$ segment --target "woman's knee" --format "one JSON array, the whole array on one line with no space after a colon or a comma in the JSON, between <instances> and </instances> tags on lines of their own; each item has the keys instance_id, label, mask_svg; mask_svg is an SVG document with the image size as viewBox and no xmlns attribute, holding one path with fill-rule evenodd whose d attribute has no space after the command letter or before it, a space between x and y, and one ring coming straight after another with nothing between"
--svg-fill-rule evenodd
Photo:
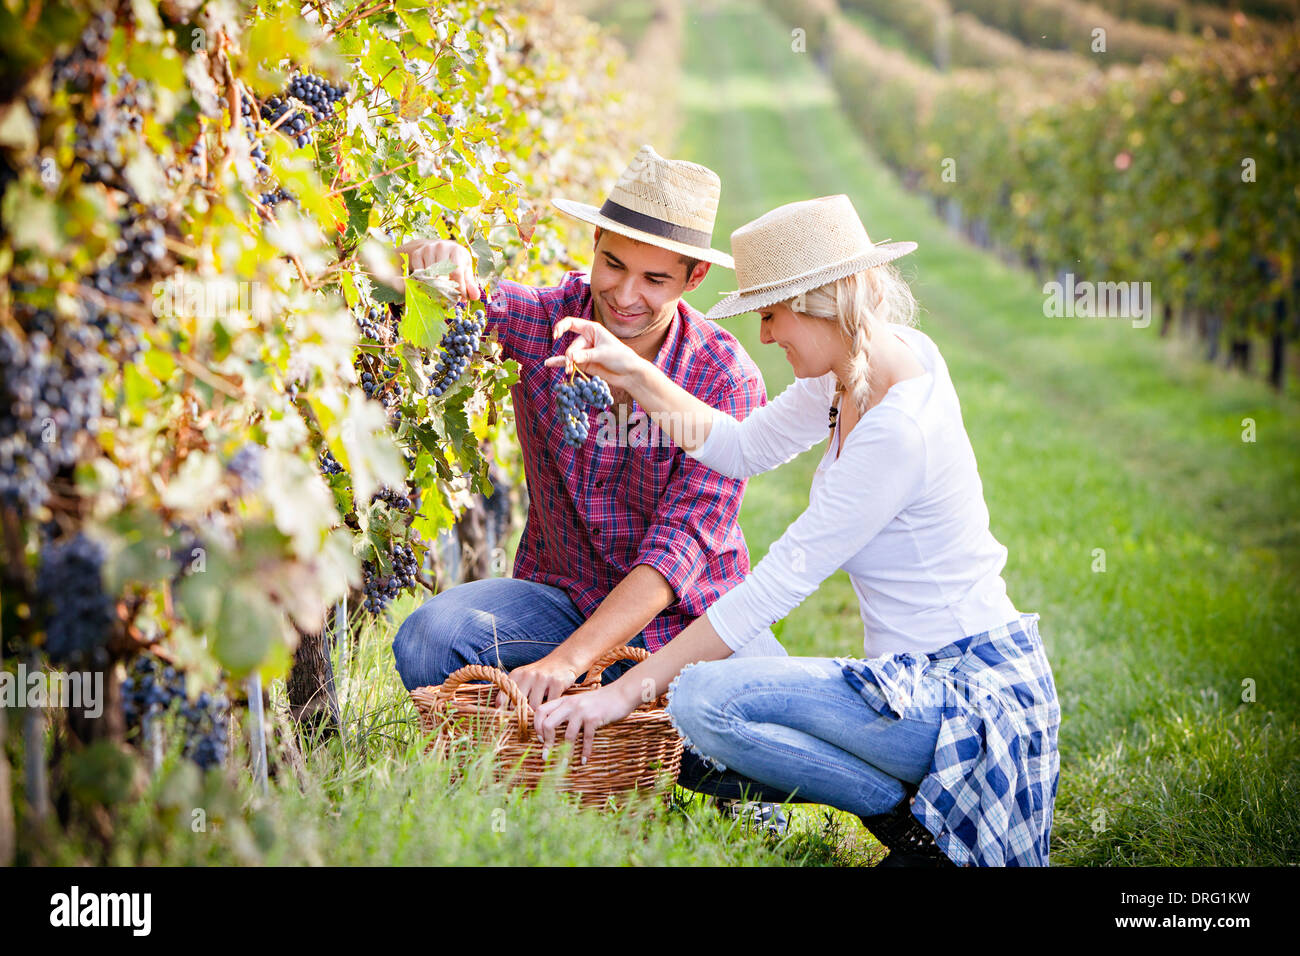
<instances>
[{"instance_id":1,"label":"woman's knee","mask_svg":"<svg viewBox=\"0 0 1300 956\"><path fill-rule=\"evenodd\" d=\"M721 661L708 661L687 665L670 684L666 710L681 734L691 742L702 744L722 732L727 722L723 709L723 696L719 675Z\"/></svg>"}]
</instances>

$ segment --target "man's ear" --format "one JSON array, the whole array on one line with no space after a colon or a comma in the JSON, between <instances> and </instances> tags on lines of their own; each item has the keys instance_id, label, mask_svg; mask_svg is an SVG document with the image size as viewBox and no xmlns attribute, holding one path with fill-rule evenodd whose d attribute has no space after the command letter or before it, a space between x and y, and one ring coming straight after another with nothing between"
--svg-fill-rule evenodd
<instances>
[{"instance_id":1,"label":"man's ear","mask_svg":"<svg viewBox=\"0 0 1300 956\"><path fill-rule=\"evenodd\" d=\"M695 290L703 281L707 275L711 264L705 261L698 262L687 281L684 292L689 292Z\"/></svg>"},{"instance_id":2,"label":"man's ear","mask_svg":"<svg viewBox=\"0 0 1300 956\"><path fill-rule=\"evenodd\" d=\"M600 241L599 240L602 234L602 229L598 226L594 228L593 239L593 252Z\"/></svg>"}]
</instances>

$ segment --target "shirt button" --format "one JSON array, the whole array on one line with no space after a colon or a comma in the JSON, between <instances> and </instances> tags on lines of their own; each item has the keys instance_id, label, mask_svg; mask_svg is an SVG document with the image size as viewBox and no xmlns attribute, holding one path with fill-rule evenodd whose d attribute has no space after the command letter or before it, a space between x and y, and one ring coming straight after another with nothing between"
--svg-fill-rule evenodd
<instances>
[{"instance_id":1,"label":"shirt button","mask_svg":"<svg viewBox=\"0 0 1300 956\"><path fill-rule=\"evenodd\" d=\"M603 480L599 480L595 482L595 487L599 488L603 487Z\"/></svg>"},{"instance_id":2,"label":"shirt button","mask_svg":"<svg viewBox=\"0 0 1300 956\"><path fill-rule=\"evenodd\" d=\"M592 528L592 533L597 535L601 533L599 528Z\"/></svg>"}]
</instances>

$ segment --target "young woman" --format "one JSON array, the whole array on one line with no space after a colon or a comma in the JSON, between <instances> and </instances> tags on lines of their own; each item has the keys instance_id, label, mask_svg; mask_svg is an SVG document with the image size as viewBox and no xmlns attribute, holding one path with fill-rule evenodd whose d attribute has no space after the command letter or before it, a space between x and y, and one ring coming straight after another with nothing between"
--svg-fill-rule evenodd
<instances>
[{"instance_id":1,"label":"young woman","mask_svg":"<svg viewBox=\"0 0 1300 956\"><path fill-rule=\"evenodd\" d=\"M891 260L916 249L912 242L872 243L847 196L835 196L781 206L732 233L738 289L707 314L711 319L758 311L763 342L782 346L797 381L740 422L683 390L595 323L565 317L553 330L578 336L550 365L570 363L623 389L691 456L727 476L751 476L787 462L829 435L828 446L812 482L809 506L743 580L657 653L599 691L551 700L536 709L536 731L551 744L559 727L589 755L593 733L669 687L669 713L690 748L718 766L801 797L854 812L890 847L894 864L1046 865L1059 767L1057 737L1060 715L1052 674L1036 627L1038 615L1017 612L1001 576L1008 552L991 534L980 477L945 362L931 339L914 327L915 301ZM863 658L724 658L787 614L837 569L845 569L859 598L864 631Z\"/></svg>"}]
</instances>

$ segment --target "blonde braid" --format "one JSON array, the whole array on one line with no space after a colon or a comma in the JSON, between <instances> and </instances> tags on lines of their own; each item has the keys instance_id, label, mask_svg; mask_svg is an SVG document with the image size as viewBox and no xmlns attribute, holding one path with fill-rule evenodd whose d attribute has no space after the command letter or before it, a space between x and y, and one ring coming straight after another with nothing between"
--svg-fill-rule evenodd
<instances>
[{"instance_id":1,"label":"blonde braid","mask_svg":"<svg viewBox=\"0 0 1300 956\"><path fill-rule=\"evenodd\" d=\"M871 317L879 302L879 292L874 281L850 281L836 283L836 299L837 313L842 317L840 326L849 347L850 359L848 389L860 415L864 414L870 401L871 386L874 370L870 363L871 331ZM865 302L871 292L875 292L875 302Z\"/></svg>"}]
</instances>

